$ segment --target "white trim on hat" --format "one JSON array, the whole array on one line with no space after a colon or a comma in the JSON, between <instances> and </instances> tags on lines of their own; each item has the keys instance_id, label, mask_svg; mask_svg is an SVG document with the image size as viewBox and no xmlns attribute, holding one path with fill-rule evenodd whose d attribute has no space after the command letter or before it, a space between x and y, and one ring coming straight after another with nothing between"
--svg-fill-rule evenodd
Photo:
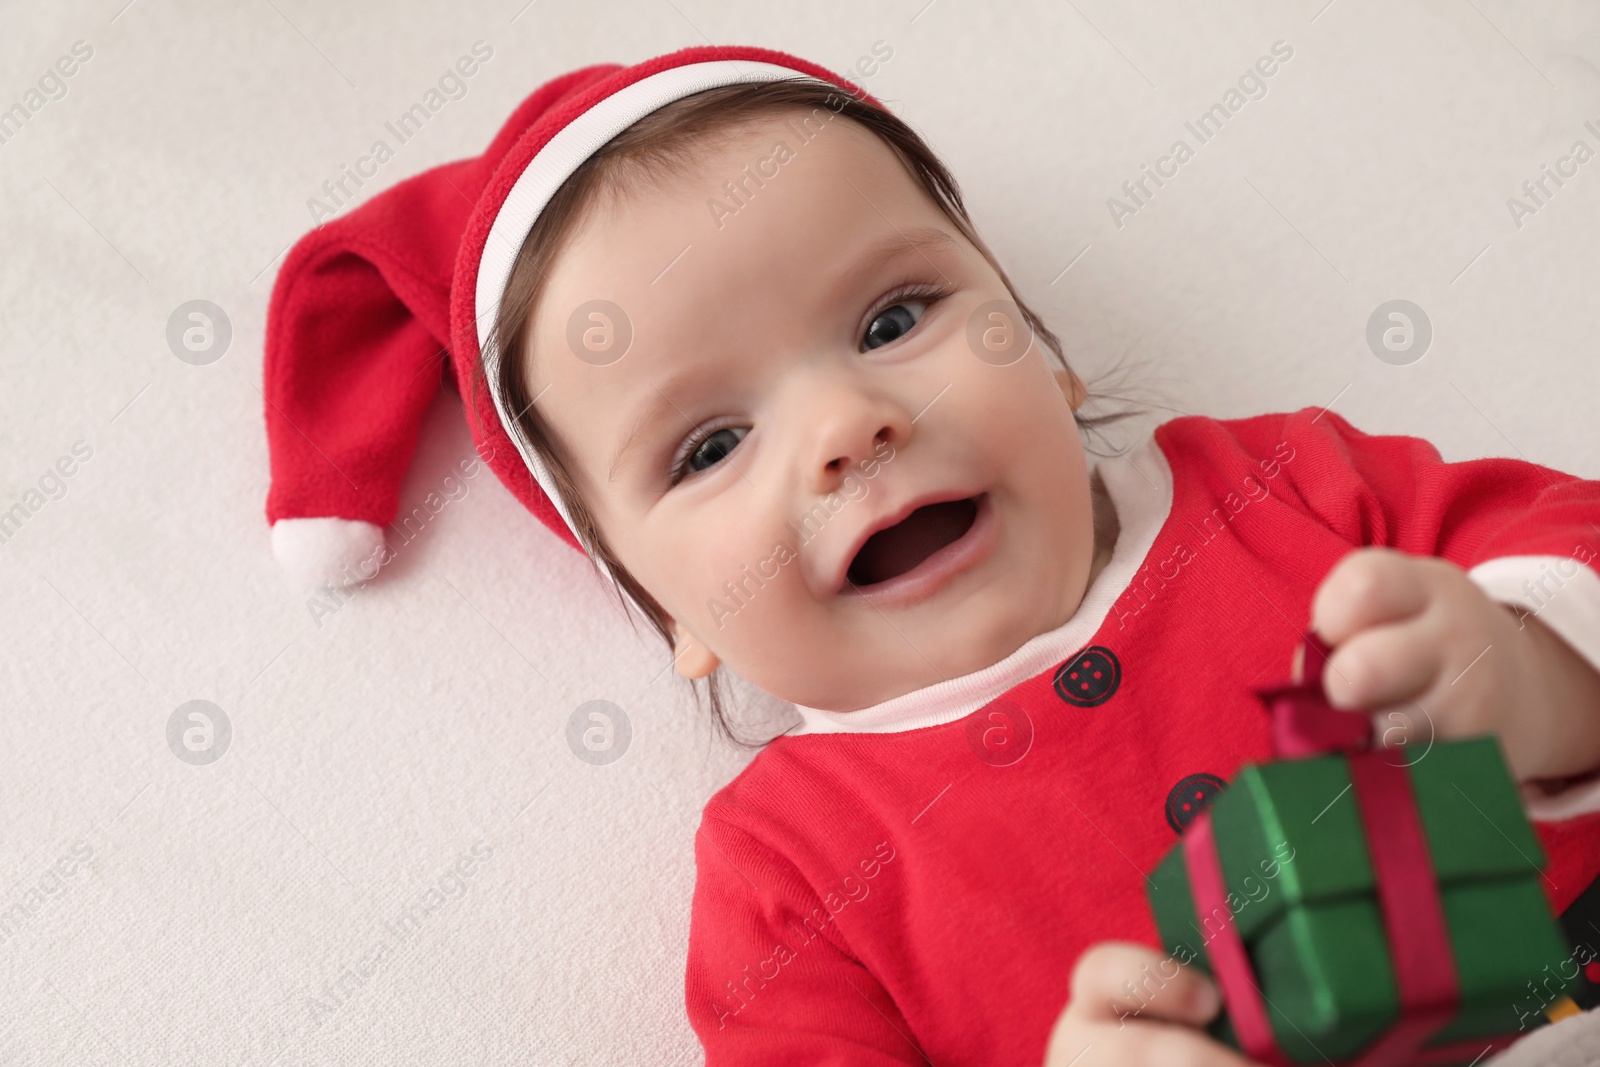
<instances>
[{"instance_id":1,"label":"white trim on hat","mask_svg":"<svg viewBox=\"0 0 1600 1067\"><path fill-rule=\"evenodd\" d=\"M501 299L518 252L540 214L561 184L593 153L640 118L672 102L701 91L730 84L766 82L789 78L820 81L810 74L776 64L719 60L684 65L660 71L621 88L574 118L541 147L517 179L493 219L479 263L474 302L478 339L493 400L502 424L531 471L568 526L577 531L547 469L514 426L498 387L498 353L491 351L490 339Z\"/></svg>"}]
</instances>

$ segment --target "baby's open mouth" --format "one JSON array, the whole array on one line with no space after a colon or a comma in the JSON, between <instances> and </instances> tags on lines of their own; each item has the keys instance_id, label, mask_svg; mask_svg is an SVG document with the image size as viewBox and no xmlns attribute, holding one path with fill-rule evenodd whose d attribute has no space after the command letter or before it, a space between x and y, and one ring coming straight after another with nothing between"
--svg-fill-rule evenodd
<instances>
[{"instance_id":1,"label":"baby's open mouth","mask_svg":"<svg viewBox=\"0 0 1600 1067\"><path fill-rule=\"evenodd\" d=\"M866 587L892 579L912 570L939 550L957 541L971 529L978 512L978 497L940 502L919 507L899 523L874 533L863 545L850 564L846 576L848 582L858 587Z\"/></svg>"}]
</instances>

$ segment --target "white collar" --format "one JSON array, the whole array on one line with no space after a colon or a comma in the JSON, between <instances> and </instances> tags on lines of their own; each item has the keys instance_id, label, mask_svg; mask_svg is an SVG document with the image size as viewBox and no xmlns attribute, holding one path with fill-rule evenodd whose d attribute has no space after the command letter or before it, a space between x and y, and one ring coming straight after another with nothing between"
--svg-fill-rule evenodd
<instances>
[{"instance_id":1,"label":"white collar","mask_svg":"<svg viewBox=\"0 0 1600 1067\"><path fill-rule=\"evenodd\" d=\"M1133 580L1170 513L1174 495L1170 465L1153 436L1122 457L1096 464L1116 510L1120 528L1111 560L1087 590L1076 612L1062 626L1035 636L1002 660L972 673L945 680L856 711L840 712L795 705L801 721L787 736L823 733L892 733L933 726L957 720L997 698L1021 682L1061 662L1085 646L1101 626L1115 601Z\"/></svg>"}]
</instances>

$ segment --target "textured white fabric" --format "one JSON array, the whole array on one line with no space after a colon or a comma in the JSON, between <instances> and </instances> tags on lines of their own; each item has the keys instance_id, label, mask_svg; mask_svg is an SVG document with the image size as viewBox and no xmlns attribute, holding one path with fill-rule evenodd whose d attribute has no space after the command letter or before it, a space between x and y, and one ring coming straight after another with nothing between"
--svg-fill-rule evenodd
<instances>
[{"instance_id":1,"label":"textured white fabric","mask_svg":"<svg viewBox=\"0 0 1600 1067\"><path fill-rule=\"evenodd\" d=\"M94 53L0 145L0 829L0 1064L38 1065L647 1063L675 1067L700 1062L681 998L699 807L750 758L717 743L653 633L633 629L588 563L530 517L491 476L461 480L456 463L475 456L455 394L440 392L400 498L407 514L431 493L446 501L373 581L313 602L279 573L264 516L268 466L259 384L266 299L284 249L314 223L307 202L352 167L369 172L355 201L431 166L480 152L516 104L547 77L598 61L630 62L705 39L776 46L850 76L909 119L953 168L984 237L1092 385L1117 362L1180 410L1227 418L1329 403L1364 430L1433 439L1448 460L1507 454L1600 478L1592 314L1600 251L1600 159L1586 163L1517 227L1506 204L1600 119L1600 12L1580 0L1411 5L1352 0L1289 6L1087 1L1066 5L624 3L212 4L70 0L12 7L0 39L0 117L83 39ZM1118 229L1106 206L1281 38L1295 56ZM1410 367L1381 363L1363 339L1369 314L1391 297L1417 301L1436 327L1432 350ZM175 308L203 297L231 317L232 347L205 367L175 358L164 335ZM213 701L232 721L230 749L209 767L182 762L165 739L171 718L192 699ZM568 743L568 722L595 698L625 710L632 741L616 763L586 764ZM1520 1064L1600 1063L1593 1018L1538 1035L1511 1055ZM785 705L736 686L736 711L792 724ZM439 82L480 38L494 53L470 78ZM416 104L430 116L403 144L386 128ZM869 75L850 72L879 40L894 53ZM1119 444L1137 442L1149 420L1107 429ZM381 138L393 157L362 165Z\"/></svg>"}]
</instances>

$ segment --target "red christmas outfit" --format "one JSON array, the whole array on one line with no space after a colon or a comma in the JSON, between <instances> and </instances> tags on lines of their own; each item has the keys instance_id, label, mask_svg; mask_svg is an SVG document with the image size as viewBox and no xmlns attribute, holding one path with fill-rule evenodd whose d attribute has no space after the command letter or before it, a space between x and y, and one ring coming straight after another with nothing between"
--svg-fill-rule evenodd
<instances>
[{"instance_id":1,"label":"red christmas outfit","mask_svg":"<svg viewBox=\"0 0 1600 1067\"><path fill-rule=\"evenodd\" d=\"M686 991L688 1012L713 1067L724 1064L1038 1064L1065 1000L1072 963L1092 942L1120 938L1159 946L1142 882L1200 808L1246 763L1268 758L1267 719L1251 688L1280 681L1308 622L1313 591L1336 561L1357 546L1381 545L1456 562L1494 599L1522 605L1600 669L1600 484L1508 458L1448 463L1423 439L1362 434L1331 410L1241 419L1180 418L1161 426L1141 449L1100 466L1122 526L1112 560L1069 621L992 666L850 714L801 708L802 727L774 741L706 806L699 835ZM1600 791L1592 777L1546 798L1529 793L1529 810L1548 856L1546 888L1554 908L1565 909L1600 873L1600 813Z\"/></svg>"}]
</instances>

